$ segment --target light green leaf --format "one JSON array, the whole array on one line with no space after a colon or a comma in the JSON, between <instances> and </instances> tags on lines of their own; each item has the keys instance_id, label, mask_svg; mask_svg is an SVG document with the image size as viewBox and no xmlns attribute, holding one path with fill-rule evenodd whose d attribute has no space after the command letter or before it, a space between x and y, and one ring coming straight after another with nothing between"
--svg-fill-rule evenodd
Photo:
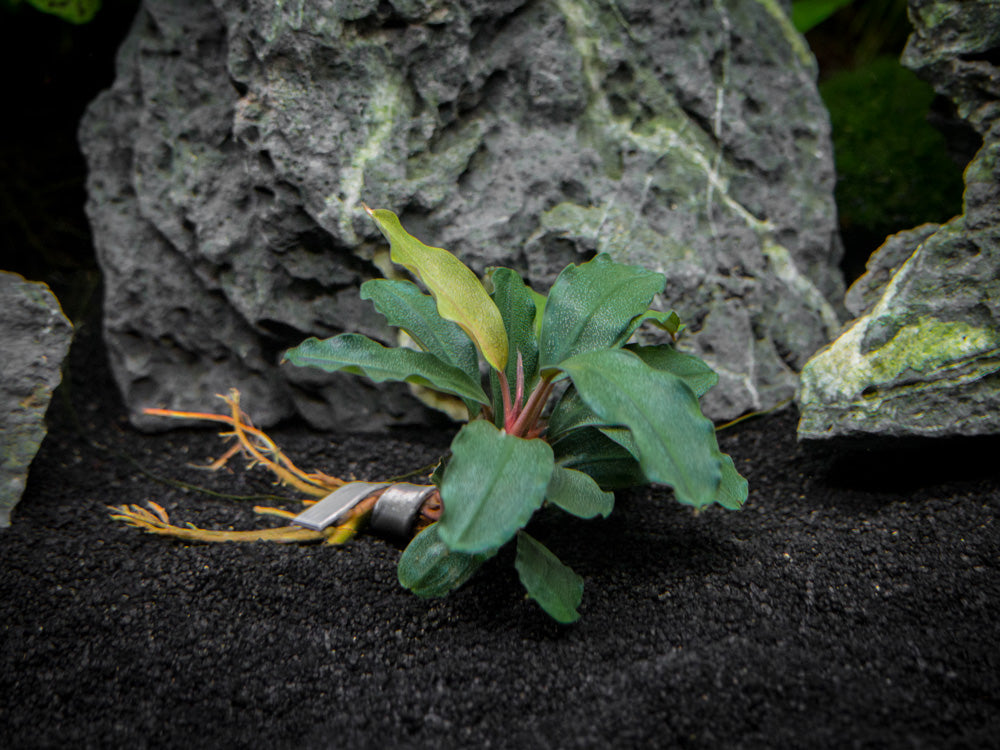
<instances>
[{"instance_id":1,"label":"light green leaf","mask_svg":"<svg viewBox=\"0 0 1000 750\"><path fill-rule=\"evenodd\" d=\"M452 456L445 471L440 490L444 511L439 523L441 539L453 550L475 553L498 548L511 539L541 505L554 467L552 449L541 439L529 440L506 434L487 421L477 420L464 426L451 444Z\"/></svg>"},{"instance_id":2,"label":"light green leaf","mask_svg":"<svg viewBox=\"0 0 1000 750\"><path fill-rule=\"evenodd\" d=\"M528 288L534 302L536 310L535 321L535 332L536 338L540 338L542 323L544 317L544 313L547 303L547 296L540 293L529 287Z\"/></svg>"},{"instance_id":3,"label":"light green leaf","mask_svg":"<svg viewBox=\"0 0 1000 750\"><path fill-rule=\"evenodd\" d=\"M29 4L42 11L59 17L66 21L76 24L88 23L96 14L102 5L101 0L27 0Z\"/></svg>"},{"instance_id":4,"label":"light green leaf","mask_svg":"<svg viewBox=\"0 0 1000 750\"><path fill-rule=\"evenodd\" d=\"M540 355L540 368L543 374L555 369L564 360L581 353L616 346L634 318L647 311L654 295L663 289L666 280L662 274L615 262L607 254L601 254L592 260L579 266L569 265L562 271L550 290L543 319L539 343Z\"/></svg>"},{"instance_id":5,"label":"light green leaf","mask_svg":"<svg viewBox=\"0 0 1000 750\"><path fill-rule=\"evenodd\" d=\"M708 504L715 499L721 479L720 455L713 425L701 412L694 392L679 377L650 368L634 353L624 350L606 350L583 353L563 362L559 368L568 373L586 404L607 424L628 427L637 445L643 474L650 480L672 486L679 502L698 506Z\"/></svg>"},{"instance_id":6,"label":"light green leaf","mask_svg":"<svg viewBox=\"0 0 1000 750\"><path fill-rule=\"evenodd\" d=\"M474 379L479 380L478 359L475 346L471 340L458 325L439 316L433 298L422 293L416 285L408 281L402 280L375 279L364 282L360 290L360 298L372 301L379 313L383 315L389 324L405 331L423 350L435 355L446 363L456 366Z\"/></svg>"},{"instance_id":7,"label":"light green leaf","mask_svg":"<svg viewBox=\"0 0 1000 750\"><path fill-rule=\"evenodd\" d=\"M470 554L451 550L440 540L438 524L432 524L415 537L403 552L398 564L397 575L401 585L420 597L443 597L466 582L494 552L490 551L478 554Z\"/></svg>"},{"instance_id":8,"label":"light green leaf","mask_svg":"<svg viewBox=\"0 0 1000 750\"><path fill-rule=\"evenodd\" d=\"M638 462L628 450L593 427L584 427L567 433L556 440L552 444L557 465L582 472L593 478L601 489L609 490L649 484L649 480L644 475Z\"/></svg>"},{"instance_id":9,"label":"light green leaf","mask_svg":"<svg viewBox=\"0 0 1000 750\"><path fill-rule=\"evenodd\" d=\"M678 351L671 344L652 346L627 345L624 350L633 352L648 365L657 370L670 373L684 380L699 399L718 383L718 375L699 357Z\"/></svg>"},{"instance_id":10,"label":"light green leaf","mask_svg":"<svg viewBox=\"0 0 1000 750\"><path fill-rule=\"evenodd\" d=\"M536 308L530 291L516 272L507 268L492 268L487 271L491 278L494 290L491 296L501 313L508 339L509 353L505 373L510 389L514 391L517 377L517 353L521 355L525 378L524 393L529 394L537 379L538 345L535 329ZM492 394L495 413L495 423L499 426L503 424L502 399L500 382L495 373L491 373Z\"/></svg>"},{"instance_id":11,"label":"light green leaf","mask_svg":"<svg viewBox=\"0 0 1000 750\"><path fill-rule=\"evenodd\" d=\"M515 566L522 584L530 597L536 601L547 614L560 623L568 624L576 621L580 616L577 610L582 599L583 579L560 561L550 550L522 530L518 535Z\"/></svg>"},{"instance_id":12,"label":"light green leaf","mask_svg":"<svg viewBox=\"0 0 1000 750\"><path fill-rule=\"evenodd\" d=\"M364 207L390 244L390 256L392 261L404 266L422 281L436 301L439 316L459 325L473 341L489 364L495 369L504 370L508 356L508 342L500 312L475 274L456 257L444 249L428 246L406 232L393 212L382 209L374 210Z\"/></svg>"},{"instance_id":13,"label":"light green leaf","mask_svg":"<svg viewBox=\"0 0 1000 750\"><path fill-rule=\"evenodd\" d=\"M424 386L482 404L489 404L488 399L480 384L460 369L443 361L433 354L404 348L388 348L360 334L342 334L325 340L311 338L285 353L284 359L298 366L310 366L330 372L342 371L366 376L375 382L392 381L404 381Z\"/></svg>"},{"instance_id":14,"label":"light green leaf","mask_svg":"<svg viewBox=\"0 0 1000 750\"><path fill-rule=\"evenodd\" d=\"M571 514L583 518L592 518L598 515L606 518L614 508L614 493L602 491L593 478L580 471L556 466L552 474L546 494L547 500Z\"/></svg>"}]
</instances>

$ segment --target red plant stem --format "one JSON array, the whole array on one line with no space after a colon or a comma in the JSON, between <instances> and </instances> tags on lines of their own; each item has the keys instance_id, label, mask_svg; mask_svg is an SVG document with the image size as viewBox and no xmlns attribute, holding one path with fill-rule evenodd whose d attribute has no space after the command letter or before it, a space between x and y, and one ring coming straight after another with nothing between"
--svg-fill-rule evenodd
<instances>
[{"instance_id":1,"label":"red plant stem","mask_svg":"<svg viewBox=\"0 0 1000 750\"><path fill-rule=\"evenodd\" d=\"M504 371L499 370L497 371L503 403L503 411L505 428L513 422L516 418L515 407L511 404L510 387Z\"/></svg>"},{"instance_id":2,"label":"red plant stem","mask_svg":"<svg viewBox=\"0 0 1000 750\"><path fill-rule=\"evenodd\" d=\"M526 403L508 433L517 436L525 436L534 426L551 392L552 386L552 376L547 376L540 381L533 390Z\"/></svg>"}]
</instances>

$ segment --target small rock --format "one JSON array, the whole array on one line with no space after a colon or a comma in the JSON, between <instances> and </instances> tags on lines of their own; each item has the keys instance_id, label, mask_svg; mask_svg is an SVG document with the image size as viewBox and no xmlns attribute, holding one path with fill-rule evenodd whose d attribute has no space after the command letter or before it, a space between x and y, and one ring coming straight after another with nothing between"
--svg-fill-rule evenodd
<instances>
[{"instance_id":1,"label":"small rock","mask_svg":"<svg viewBox=\"0 0 1000 750\"><path fill-rule=\"evenodd\" d=\"M932 82L938 92L953 98L957 110L982 137L983 145L965 171L964 213L939 227L925 226L891 237L869 262L869 271L847 294L847 307L859 316L834 342L813 357L802 371L800 439L871 436L942 436L1000 434L1000 73L995 52L1000 46L1000 4L984 0L910 0L910 17L915 26L902 62Z\"/></svg>"},{"instance_id":2,"label":"small rock","mask_svg":"<svg viewBox=\"0 0 1000 750\"><path fill-rule=\"evenodd\" d=\"M19 501L25 487L29 467L46 433L44 418L52 393L61 380L61 365L68 351L72 336L72 326L63 314L58 301L45 283L28 281L14 273L0 271L0 298L4 312L0 319L0 404L0 528L10 526L10 511Z\"/></svg>"}]
</instances>

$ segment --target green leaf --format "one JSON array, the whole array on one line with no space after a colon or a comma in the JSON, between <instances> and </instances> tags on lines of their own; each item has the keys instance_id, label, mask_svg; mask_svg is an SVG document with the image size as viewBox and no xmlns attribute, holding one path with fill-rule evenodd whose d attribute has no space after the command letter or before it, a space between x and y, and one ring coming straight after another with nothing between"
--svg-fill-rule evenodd
<instances>
[{"instance_id":1,"label":"green leaf","mask_svg":"<svg viewBox=\"0 0 1000 750\"><path fill-rule=\"evenodd\" d=\"M439 316L433 298L422 293L416 285L408 281L402 280L374 279L361 284L360 295L362 299L371 300L380 314L384 316L388 324L404 330L423 350L435 355L446 363L456 366L474 379L479 380L478 359L475 346L471 340L458 325Z\"/></svg>"},{"instance_id":2,"label":"green leaf","mask_svg":"<svg viewBox=\"0 0 1000 750\"><path fill-rule=\"evenodd\" d=\"M654 295L663 290L665 282L664 275L639 267L617 263L606 254L601 254L592 260L579 266L569 265L560 274L549 293L540 334L540 368L543 374L558 368L559 364L574 355L615 346L634 318L647 311Z\"/></svg>"},{"instance_id":3,"label":"green leaf","mask_svg":"<svg viewBox=\"0 0 1000 750\"><path fill-rule=\"evenodd\" d=\"M739 474L731 457L726 454L720 454L721 460L721 469L722 477L717 495L715 499L717 503L728 509L737 510L742 508L748 496L748 481Z\"/></svg>"},{"instance_id":4,"label":"green leaf","mask_svg":"<svg viewBox=\"0 0 1000 750\"><path fill-rule=\"evenodd\" d=\"M582 472L557 465L552 474L546 494L546 499L567 512L581 518L592 518L598 515L606 518L614 508L614 493L602 491L593 478Z\"/></svg>"},{"instance_id":5,"label":"green leaf","mask_svg":"<svg viewBox=\"0 0 1000 750\"><path fill-rule=\"evenodd\" d=\"M547 305L547 296L540 293L529 287L528 288L534 302L536 310L535 321L535 332L536 338L540 338L542 324L544 317L544 312Z\"/></svg>"},{"instance_id":6,"label":"green leaf","mask_svg":"<svg viewBox=\"0 0 1000 750\"><path fill-rule=\"evenodd\" d=\"M27 0L29 4L42 11L59 17L66 21L76 24L82 24L90 21L101 7L101 0Z\"/></svg>"},{"instance_id":7,"label":"green leaf","mask_svg":"<svg viewBox=\"0 0 1000 750\"><path fill-rule=\"evenodd\" d=\"M548 440L552 442L568 432L588 426L603 426L604 422L583 400L574 386L570 385L564 392L553 409L549 418L546 435Z\"/></svg>"},{"instance_id":8,"label":"green leaf","mask_svg":"<svg viewBox=\"0 0 1000 750\"><path fill-rule=\"evenodd\" d=\"M582 599L583 579L560 561L550 550L522 530L518 535L515 566L522 584L530 597L536 601L547 614L560 623L568 624L576 621L580 616L577 610Z\"/></svg>"},{"instance_id":9,"label":"green leaf","mask_svg":"<svg viewBox=\"0 0 1000 750\"><path fill-rule=\"evenodd\" d=\"M662 312L654 309L650 309L632 319L625 332L619 337L619 345L628 342L634 332L645 322L651 322L657 327L668 332L673 338L686 327L681 323L679 316L673 311Z\"/></svg>"},{"instance_id":10,"label":"green leaf","mask_svg":"<svg viewBox=\"0 0 1000 750\"><path fill-rule=\"evenodd\" d=\"M489 404L488 399L480 384L460 369L443 361L433 354L404 348L387 348L361 334L342 334L325 340L311 338L285 353L284 359L298 366L310 366L330 372L342 371L366 376L375 382L392 381L404 381L421 385L482 404Z\"/></svg>"},{"instance_id":11,"label":"green leaf","mask_svg":"<svg viewBox=\"0 0 1000 750\"><path fill-rule=\"evenodd\" d=\"M803 34L816 26L842 7L850 4L853 0L793 0L791 18L794 27Z\"/></svg>"},{"instance_id":12,"label":"green leaf","mask_svg":"<svg viewBox=\"0 0 1000 750\"><path fill-rule=\"evenodd\" d=\"M440 540L438 524L432 524L415 537L403 552L398 564L397 575L401 585L420 597L442 597L463 584L493 555L493 551L477 554L452 551Z\"/></svg>"},{"instance_id":13,"label":"green leaf","mask_svg":"<svg viewBox=\"0 0 1000 750\"><path fill-rule=\"evenodd\" d=\"M699 399L718 383L718 375L699 357L678 351L670 344L647 346L629 345L623 348L636 354L641 360L654 369L672 374L684 380Z\"/></svg>"},{"instance_id":14,"label":"green leaf","mask_svg":"<svg viewBox=\"0 0 1000 750\"><path fill-rule=\"evenodd\" d=\"M479 362L475 345L456 323L442 319L437 312L436 302L430 296L423 294L415 284L404 280L373 279L361 285L361 298L371 300L389 324L405 331L421 349L460 369L476 382L480 381ZM470 415L478 413L480 405L469 399L463 399Z\"/></svg>"},{"instance_id":15,"label":"green leaf","mask_svg":"<svg viewBox=\"0 0 1000 750\"><path fill-rule=\"evenodd\" d=\"M508 359L508 342L500 312L475 274L456 257L444 249L428 246L410 235L404 230L395 214L385 209L374 210L364 207L390 244L390 256L392 261L404 266L422 281L436 301L439 316L459 325L474 342L487 361L494 369L503 370Z\"/></svg>"},{"instance_id":16,"label":"green leaf","mask_svg":"<svg viewBox=\"0 0 1000 750\"><path fill-rule=\"evenodd\" d=\"M533 513L541 506L554 467L553 450L541 439L528 440L506 434L487 421L477 420L464 426L452 443L452 455L445 472L440 488L444 511L439 522L441 539L453 550L475 553L500 547L527 523Z\"/></svg>"},{"instance_id":17,"label":"green leaf","mask_svg":"<svg viewBox=\"0 0 1000 750\"><path fill-rule=\"evenodd\" d=\"M602 489L609 490L649 484L649 480L644 475L638 462L628 450L593 427L588 427L571 431L553 442L552 445L557 465L582 472L591 477Z\"/></svg>"},{"instance_id":18,"label":"green leaf","mask_svg":"<svg viewBox=\"0 0 1000 750\"><path fill-rule=\"evenodd\" d=\"M721 479L720 457L713 424L702 414L695 393L677 376L650 368L634 353L624 350L605 350L583 353L563 362L560 368L569 374L584 401L607 424L627 427L635 439L643 472L649 480L672 486L680 502L698 507L715 500Z\"/></svg>"},{"instance_id":19,"label":"green leaf","mask_svg":"<svg viewBox=\"0 0 1000 750\"><path fill-rule=\"evenodd\" d=\"M524 394L529 394L537 379L538 345L535 327L536 308L531 292L517 273L507 268L487 269L494 287L492 298L501 312L508 340L510 352L505 370L506 377L511 390L515 388L517 369L517 352L521 355L525 377ZM499 379L494 376L492 382L494 411L498 426L503 424L503 413L499 406L502 402Z\"/></svg>"}]
</instances>

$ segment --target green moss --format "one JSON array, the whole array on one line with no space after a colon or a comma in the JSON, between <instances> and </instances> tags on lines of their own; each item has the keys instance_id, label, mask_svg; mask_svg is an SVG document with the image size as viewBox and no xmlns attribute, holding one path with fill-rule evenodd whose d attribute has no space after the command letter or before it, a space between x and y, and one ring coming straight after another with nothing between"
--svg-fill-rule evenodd
<instances>
[{"instance_id":1,"label":"green moss","mask_svg":"<svg viewBox=\"0 0 1000 750\"><path fill-rule=\"evenodd\" d=\"M950 369L963 379L988 374L968 372L967 364L978 358L991 362L988 354L1000 355L1000 333L992 329L976 327L961 321L944 321L931 317L924 317L903 328L881 347L862 354L862 342L872 321L864 317L828 348L808 363L802 373L803 403L826 402L859 399L884 386L898 385L910 376L923 376L933 372L947 373Z\"/></svg>"}]
</instances>

